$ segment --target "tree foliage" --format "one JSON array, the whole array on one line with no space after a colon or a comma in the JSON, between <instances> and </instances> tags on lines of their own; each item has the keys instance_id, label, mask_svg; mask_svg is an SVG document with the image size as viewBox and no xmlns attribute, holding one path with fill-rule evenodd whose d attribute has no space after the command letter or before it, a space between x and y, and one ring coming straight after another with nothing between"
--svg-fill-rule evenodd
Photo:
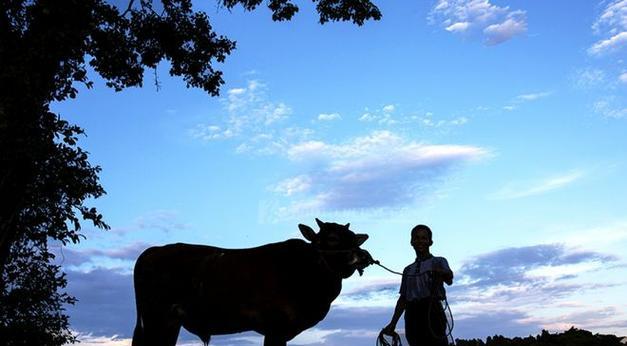
<instances>
[{"instance_id":1,"label":"tree foliage","mask_svg":"<svg viewBox=\"0 0 627 346\"><path fill-rule=\"evenodd\" d=\"M8 283L0 292L0 338L5 346L58 345L64 345L76 341L75 337L69 330L68 316L64 314L64 304L74 304L75 299L66 293L59 291L67 285L65 274L61 272L60 267L51 263L53 255L49 253L46 243L32 241L27 237L23 237L13 244L7 265L2 275L4 280Z\"/></svg>"},{"instance_id":2,"label":"tree foliage","mask_svg":"<svg viewBox=\"0 0 627 346\"><path fill-rule=\"evenodd\" d=\"M82 129L65 121L50 111L50 103L77 97L79 83L92 88L87 71L89 67L104 79L108 86L118 91L128 87L142 86L145 69L154 69L162 60L169 63L171 75L181 77L189 87L201 88L211 96L218 96L223 80L221 71L214 68L215 62L222 63L235 47L235 42L214 32L206 13L194 10L191 0L131 0L123 9L103 0L2 0L0 5L0 292L2 301L3 333L17 330L16 326L45 333L51 338L36 344L59 345L72 340L67 333L67 321L62 313L62 304L74 302L71 297L57 292L65 286L65 279L59 268L48 263L52 257L47 248L48 239L53 239L65 244L81 240L81 221L86 220L99 228L109 228L97 210L86 205L89 200L103 195L104 191L98 180L99 167L90 165L87 153L77 145ZM332 21L350 21L361 26L366 20L382 18L378 8L368 0L316 0L320 24ZM290 20L300 8L289 0L268 0L267 5L275 21ZM255 10L262 0L217 0L228 10L240 5L246 10ZM42 308L28 313L19 301L27 298L29 293L40 300L29 302ZM14 345L25 344L14 332ZM39 324L45 319L58 321L44 326Z\"/></svg>"}]
</instances>

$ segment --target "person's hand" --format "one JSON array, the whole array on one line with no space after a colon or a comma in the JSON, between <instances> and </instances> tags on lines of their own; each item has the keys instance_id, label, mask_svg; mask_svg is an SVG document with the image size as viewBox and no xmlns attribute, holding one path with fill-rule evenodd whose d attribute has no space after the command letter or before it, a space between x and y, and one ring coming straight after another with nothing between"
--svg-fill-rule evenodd
<instances>
[{"instance_id":1,"label":"person's hand","mask_svg":"<svg viewBox=\"0 0 627 346\"><path fill-rule=\"evenodd\" d=\"M395 332L395 325L391 323L390 323L382 329L382 333L386 335L393 335Z\"/></svg>"}]
</instances>

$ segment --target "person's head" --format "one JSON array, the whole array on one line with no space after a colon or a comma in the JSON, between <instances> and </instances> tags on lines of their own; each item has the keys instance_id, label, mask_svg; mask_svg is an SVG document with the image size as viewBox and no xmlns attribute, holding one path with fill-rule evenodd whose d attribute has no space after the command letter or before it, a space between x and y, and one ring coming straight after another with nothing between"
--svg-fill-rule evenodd
<instances>
[{"instance_id":1,"label":"person's head","mask_svg":"<svg viewBox=\"0 0 627 346\"><path fill-rule=\"evenodd\" d=\"M432 238L432 231L428 226L420 224L414 227L411 231L411 245L416 251L421 252L428 252L429 248L433 243Z\"/></svg>"}]
</instances>

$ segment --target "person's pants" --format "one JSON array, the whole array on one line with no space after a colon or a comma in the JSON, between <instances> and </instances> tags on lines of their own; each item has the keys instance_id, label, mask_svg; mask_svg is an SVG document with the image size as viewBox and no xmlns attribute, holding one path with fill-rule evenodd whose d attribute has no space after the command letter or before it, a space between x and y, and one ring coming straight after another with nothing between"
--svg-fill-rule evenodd
<instances>
[{"instance_id":1,"label":"person's pants","mask_svg":"<svg viewBox=\"0 0 627 346\"><path fill-rule=\"evenodd\" d=\"M446 318L441 304L439 300L430 298L426 298L421 300L409 302L407 303L404 315L405 317L405 331L406 337L410 346L443 346L448 345L448 338L446 332Z\"/></svg>"}]
</instances>

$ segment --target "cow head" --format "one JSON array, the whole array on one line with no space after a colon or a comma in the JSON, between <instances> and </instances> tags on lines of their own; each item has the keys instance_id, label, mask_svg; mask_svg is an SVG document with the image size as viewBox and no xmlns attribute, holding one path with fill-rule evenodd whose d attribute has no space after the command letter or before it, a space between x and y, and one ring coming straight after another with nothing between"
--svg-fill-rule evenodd
<instances>
[{"instance_id":1,"label":"cow head","mask_svg":"<svg viewBox=\"0 0 627 346\"><path fill-rule=\"evenodd\" d=\"M320 253L333 271L337 272L342 278L348 278L357 270L361 276L364 268L373 263L373 259L367 251L359 248L368 238L368 234L356 234L349 229L350 224L342 225L335 223L329 223L323 222L316 218L320 230L317 234L311 227L299 223L299 228L304 237L312 243Z\"/></svg>"}]
</instances>

